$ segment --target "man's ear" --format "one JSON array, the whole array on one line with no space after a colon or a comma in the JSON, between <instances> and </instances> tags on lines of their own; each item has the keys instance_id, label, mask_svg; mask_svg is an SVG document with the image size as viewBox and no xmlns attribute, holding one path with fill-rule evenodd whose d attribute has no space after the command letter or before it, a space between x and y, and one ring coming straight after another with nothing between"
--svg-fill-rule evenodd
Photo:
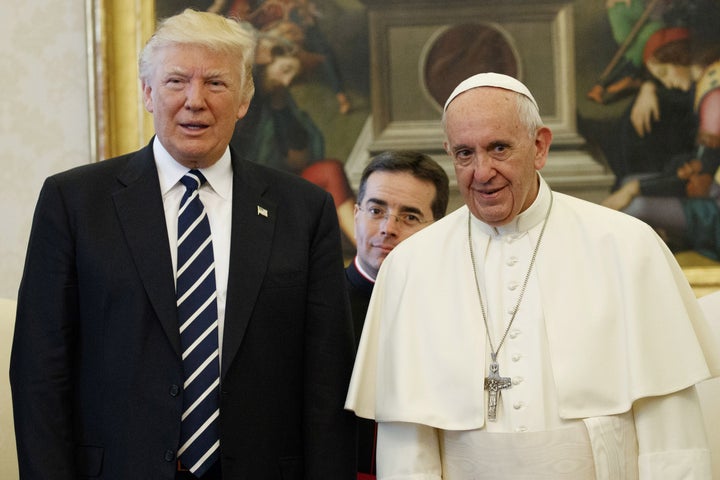
<instances>
[{"instance_id":1,"label":"man's ear","mask_svg":"<svg viewBox=\"0 0 720 480\"><path fill-rule=\"evenodd\" d=\"M153 113L152 88L149 84L144 81L142 83L143 101L145 108L149 113Z\"/></svg>"},{"instance_id":2,"label":"man's ear","mask_svg":"<svg viewBox=\"0 0 720 480\"><path fill-rule=\"evenodd\" d=\"M249 101L241 104L238 110L237 115L237 119L239 120L243 118L246 115L249 108L250 103Z\"/></svg>"},{"instance_id":3,"label":"man's ear","mask_svg":"<svg viewBox=\"0 0 720 480\"><path fill-rule=\"evenodd\" d=\"M552 140L552 131L547 127L544 126L539 128L536 134L535 141L535 148L536 148L534 164L536 170L542 169L546 163L549 150Z\"/></svg>"}]
</instances>

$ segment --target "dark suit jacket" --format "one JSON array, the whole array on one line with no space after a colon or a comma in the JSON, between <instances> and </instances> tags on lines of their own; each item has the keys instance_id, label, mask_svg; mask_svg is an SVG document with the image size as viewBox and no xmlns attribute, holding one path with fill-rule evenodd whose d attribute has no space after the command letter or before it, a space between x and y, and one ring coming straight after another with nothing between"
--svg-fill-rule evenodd
<instances>
[{"instance_id":1,"label":"dark suit jacket","mask_svg":"<svg viewBox=\"0 0 720 480\"><path fill-rule=\"evenodd\" d=\"M157 172L150 145L138 152L61 173L46 180L37 204L21 287L10 371L21 478L174 479L179 439L183 376L172 265ZM220 424L222 468L224 479L349 479L355 476L355 418L343 409L354 353L337 218L330 195L302 179L239 159L233 154L232 234L222 355ZM259 215L257 206L267 209L267 216Z\"/></svg>"},{"instance_id":2,"label":"dark suit jacket","mask_svg":"<svg viewBox=\"0 0 720 480\"><path fill-rule=\"evenodd\" d=\"M345 269L346 286L348 291L349 296L355 336L356 347L358 346L361 336L363 327L374 285L375 284L360 273L355 264L356 259L354 258Z\"/></svg>"},{"instance_id":3,"label":"dark suit jacket","mask_svg":"<svg viewBox=\"0 0 720 480\"><path fill-rule=\"evenodd\" d=\"M359 344L365 319L373 289L374 283L361 274L357 268L354 260L345 268L346 284L350 299L356 343ZM374 421L358 417L358 471L367 474L376 474L376 425Z\"/></svg>"}]
</instances>

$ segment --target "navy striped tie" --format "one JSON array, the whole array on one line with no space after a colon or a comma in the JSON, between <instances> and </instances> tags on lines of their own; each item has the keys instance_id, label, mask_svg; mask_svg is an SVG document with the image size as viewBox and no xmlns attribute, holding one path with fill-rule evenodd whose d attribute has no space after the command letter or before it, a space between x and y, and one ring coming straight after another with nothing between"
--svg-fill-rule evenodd
<instances>
[{"instance_id":1,"label":"navy striped tie","mask_svg":"<svg viewBox=\"0 0 720 480\"><path fill-rule=\"evenodd\" d=\"M198 170L191 170L180 180L187 189L181 201L178 217L177 304L185 378L183 400L183 409L181 429L181 446L177 454L183 466L199 477L219 459L219 436L218 432L219 402L219 365L217 297L213 249L208 218L199 196L199 188L206 180Z\"/></svg>"}]
</instances>

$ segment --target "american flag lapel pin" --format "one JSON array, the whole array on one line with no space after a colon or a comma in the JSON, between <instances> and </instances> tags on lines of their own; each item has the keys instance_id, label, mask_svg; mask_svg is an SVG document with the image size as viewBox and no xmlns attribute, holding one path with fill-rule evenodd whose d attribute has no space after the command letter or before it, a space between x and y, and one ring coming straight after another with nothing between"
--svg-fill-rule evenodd
<instances>
[{"instance_id":1,"label":"american flag lapel pin","mask_svg":"<svg viewBox=\"0 0 720 480\"><path fill-rule=\"evenodd\" d=\"M268 216L268 210L258 205L257 208L257 215L259 215L267 218Z\"/></svg>"}]
</instances>

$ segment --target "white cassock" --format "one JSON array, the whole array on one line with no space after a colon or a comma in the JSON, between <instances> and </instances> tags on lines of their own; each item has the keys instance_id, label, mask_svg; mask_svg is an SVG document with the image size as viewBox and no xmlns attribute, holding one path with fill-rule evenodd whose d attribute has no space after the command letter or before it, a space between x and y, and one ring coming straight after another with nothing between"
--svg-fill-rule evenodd
<instances>
[{"instance_id":1,"label":"white cassock","mask_svg":"<svg viewBox=\"0 0 720 480\"><path fill-rule=\"evenodd\" d=\"M496 422L487 421L487 393L483 386L490 362L490 348L476 289L468 242L468 208L461 208L402 242L384 261L373 292L345 407L379 422L378 478L398 480L457 480L493 478L574 479L641 479L710 478L710 457L694 384L720 372L720 353L692 291L671 252L650 227L632 217L562 194L552 192L541 177L540 193L532 206L507 225L493 229L471 216L473 250L494 349L507 329L507 335L497 357L500 376L511 378L511 387L500 392ZM514 322L507 328L522 287L552 196L554 204Z\"/></svg>"}]
</instances>

